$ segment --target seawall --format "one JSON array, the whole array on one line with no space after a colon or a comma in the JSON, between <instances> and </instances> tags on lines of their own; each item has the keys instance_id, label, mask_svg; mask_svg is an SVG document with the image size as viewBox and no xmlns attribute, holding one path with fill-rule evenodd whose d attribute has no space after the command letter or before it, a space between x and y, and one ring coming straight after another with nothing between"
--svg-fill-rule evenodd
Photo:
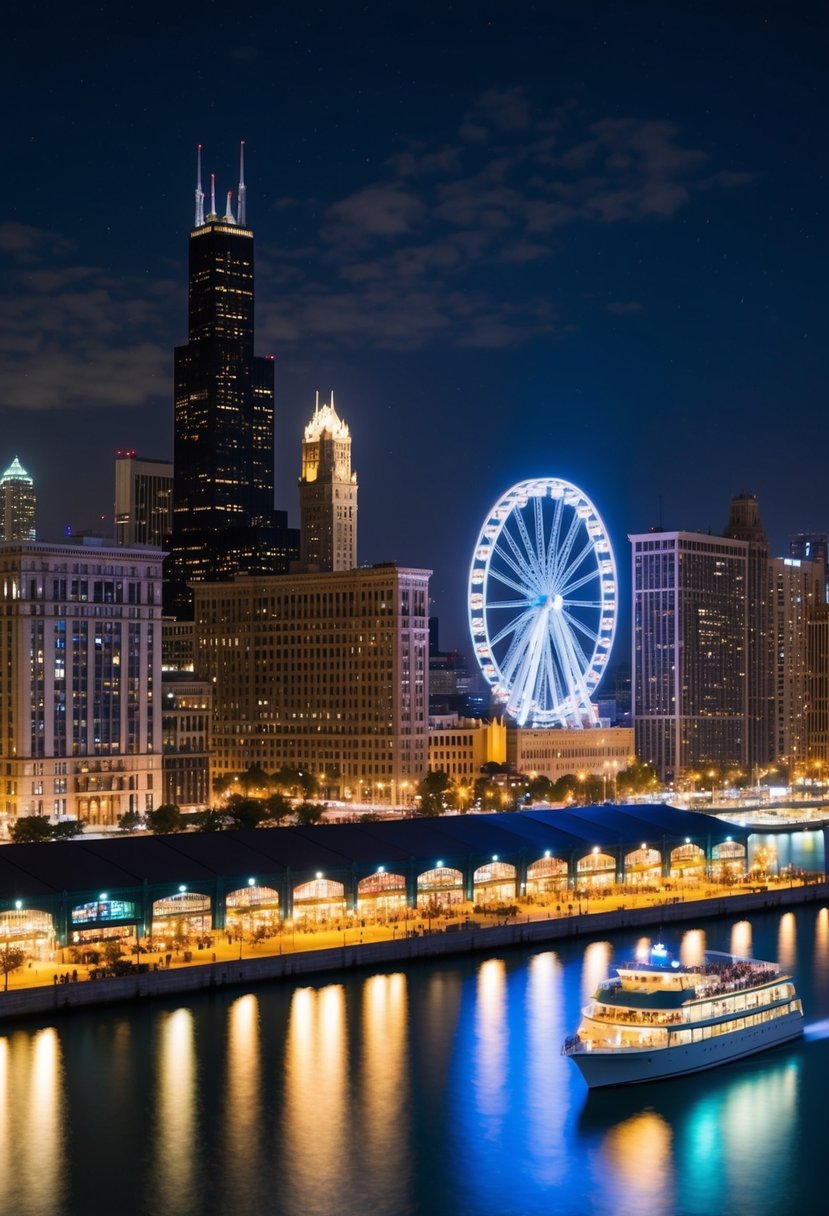
<instances>
[{"instance_id":1,"label":"seawall","mask_svg":"<svg viewBox=\"0 0 829 1216\"><path fill-rule=\"evenodd\" d=\"M619 908L613 911L491 925L379 942L249 958L142 973L138 975L0 992L0 1022L96 1006L192 993L361 968L386 967L391 964L532 945L570 938L597 938L611 932L717 918L733 919L754 912L829 902L829 882L689 902L665 903L634 909Z\"/></svg>"}]
</instances>

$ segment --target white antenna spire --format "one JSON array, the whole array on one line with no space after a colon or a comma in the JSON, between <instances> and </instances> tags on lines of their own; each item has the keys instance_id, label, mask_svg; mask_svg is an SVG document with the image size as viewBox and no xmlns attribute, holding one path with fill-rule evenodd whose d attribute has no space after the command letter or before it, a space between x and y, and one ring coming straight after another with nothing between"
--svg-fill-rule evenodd
<instances>
[{"instance_id":1,"label":"white antenna spire","mask_svg":"<svg viewBox=\"0 0 829 1216\"><path fill-rule=\"evenodd\" d=\"M317 389L315 399L315 414L319 414L319 391Z\"/></svg>"},{"instance_id":2,"label":"white antenna spire","mask_svg":"<svg viewBox=\"0 0 829 1216\"><path fill-rule=\"evenodd\" d=\"M215 195L215 173L211 173L211 196L210 213L208 218L217 218Z\"/></svg>"},{"instance_id":3,"label":"white antenna spire","mask_svg":"<svg viewBox=\"0 0 829 1216\"><path fill-rule=\"evenodd\" d=\"M246 226L246 187L244 179L244 154L245 142L243 139L240 144L240 171L238 191L237 197L238 201L238 222L240 226Z\"/></svg>"},{"instance_id":4,"label":"white antenna spire","mask_svg":"<svg viewBox=\"0 0 829 1216\"><path fill-rule=\"evenodd\" d=\"M195 193L195 227L203 226L204 222L204 193L202 187L202 145L199 143L197 154L197 181Z\"/></svg>"},{"instance_id":5,"label":"white antenna spire","mask_svg":"<svg viewBox=\"0 0 829 1216\"><path fill-rule=\"evenodd\" d=\"M232 191L227 191L227 197L226 212L223 218L227 222L232 223L236 222L231 209Z\"/></svg>"}]
</instances>

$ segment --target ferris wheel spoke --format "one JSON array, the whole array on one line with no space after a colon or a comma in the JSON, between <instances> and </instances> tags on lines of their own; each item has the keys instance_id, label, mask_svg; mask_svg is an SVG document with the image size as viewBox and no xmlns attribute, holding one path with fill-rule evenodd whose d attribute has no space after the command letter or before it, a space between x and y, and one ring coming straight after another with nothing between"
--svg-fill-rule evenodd
<instances>
[{"instance_id":1,"label":"ferris wheel spoke","mask_svg":"<svg viewBox=\"0 0 829 1216\"><path fill-rule=\"evenodd\" d=\"M553 641L549 632L546 639L545 656L545 666L547 674L547 681L551 694L550 710L557 710L563 700L563 696L556 666L556 662L553 649ZM561 717L557 715L560 721Z\"/></svg>"},{"instance_id":2,"label":"ferris wheel spoke","mask_svg":"<svg viewBox=\"0 0 829 1216\"><path fill-rule=\"evenodd\" d=\"M563 512L563 497L558 497L554 502L553 519L551 523L545 568L546 579L549 584L552 577L559 541L561 521Z\"/></svg>"},{"instance_id":3,"label":"ferris wheel spoke","mask_svg":"<svg viewBox=\"0 0 829 1216\"><path fill-rule=\"evenodd\" d=\"M527 589L526 586L519 583L510 578L503 572L490 566L490 576L522 595L526 593Z\"/></svg>"},{"instance_id":4,"label":"ferris wheel spoke","mask_svg":"<svg viewBox=\"0 0 829 1216\"><path fill-rule=\"evenodd\" d=\"M583 564L584 560L590 555L594 553L593 540L589 539L586 543L575 560L571 562L567 569L559 574L559 583L566 583L572 578Z\"/></svg>"},{"instance_id":5,"label":"ferris wheel spoke","mask_svg":"<svg viewBox=\"0 0 829 1216\"><path fill-rule=\"evenodd\" d=\"M494 552L498 554L524 582L524 586L541 587L533 570L527 563L515 539L505 527L502 536L508 543L512 552L512 557L500 546L496 545Z\"/></svg>"},{"instance_id":6,"label":"ferris wheel spoke","mask_svg":"<svg viewBox=\"0 0 829 1216\"><path fill-rule=\"evenodd\" d=\"M499 633L492 637L490 641L490 646L495 646L516 630L517 628L522 627L528 617L535 611L532 607L524 613L516 617L501 629Z\"/></svg>"},{"instance_id":7,"label":"ferris wheel spoke","mask_svg":"<svg viewBox=\"0 0 829 1216\"><path fill-rule=\"evenodd\" d=\"M592 630L580 620L565 610L563 615L573 629L577 629L594 643L598 642L600 635Z\"/></svg>"},{"instance_id":8,"label":"ferris wheel spoke","mask_svg":"<svg viewBox=\"0 0 829 1216\"><path fill-rule=\"evenodd\" d=\"M576 608L590 609L598 611L603 607L602 601L585 601L565 599L564 603L565 609Z\"/></svg>"},{"instance_id":9,"label":"ferris wheel spoke","mask_svg":"<svg viewBox=\"0 0 829 1216\"><path fill-rule=\"evenodd\" d=\"M513 600L509 601L493 600L487 604L487 611L523 609L534 607L536 602L534 598L525 597L520 600Z\"/></svg>"},{"instance_id":10,"label":"ferris wheel spoke","mask_svg":"<svg viewBox=\"0 0 829 1216\"><path fill-rule=\"evenodd\" d=\"M539 571L546 572L546 557L543 512L543 501L541 497L537 496L533 499L534 509L535 533L536 537L535 551L537 556Z\"/></svg>"},{"instance_id":11,"label":"ferris wheel spoke","mask_svg":"<svg viewBox=\"0 0 829 1216\"><path fill-rule=\"evenodd\" d=\"M526 649L528 638L532 631L534 618L528 617L522 625L520 633L516 633L501 665L502 680L507 683L514 679L516 670L522 659Z\"/></svg>"},{"instance_id":12,"label":"ferris wheel spoke","mask_svg":"<svg viewBox=\"0 0 829 1216\"><path fill-rule=\"evenodd\" d=\"M563 654L566 658L566 666L568 670L568 683L573 715L579 720L573 724L583 726L582 714L591 715L591 702L584 676L589 666L578 641L559 617L556 622L560 634Z\"/></svg>"},{"instance_id":13,"label":"ferris wheel spoke","mask_svg":"<svg viewBox=\"0 0 829 1216\"><path fill-rule=\"evenodd\" d=\"M516 677L513 692L509 704L516 714L518 723L524 726L533 706L533 691L536 685L537 675L543 649L543 639L546 631L549 612L541 611L535 619L522 656L521 664Z\"/></svg>"},{"instance_id":14,"label":"ferris wheel spoke","mask_svg":"<svg viewBox=\"0 0 829 1216\"><path fill-rule=\"evenodd\" d=\"M572 592L585 585L595 578L599 577L600 571L596 568L575 581L561 588L561 593L563 597L567 597Z\"/></svg>"},{"instance_id":15,"label":"ferris wheel spoke","mask_svg":"<svg viewBox=\"0 0 829 1216\"><path fill-rule=\"evenodd\" d=\"M540 581L543 577L543 568L539 564L538 555L532 543L524 521L523 515L520 511L516 513L515 521L525 549L529 566L533 571L536 579Z\"/></svg>"},{"instance_id":16,"label":"ferris wheel spoke","mask_svg":"<svg viewBox=\"0 0 829 1216\"><path fill-rule=\"evenodd\" d=\"M557 554L552 576L558 581L568 566L573 546L581 524L578 514L575 511L559 553Z\"/></svg>"}]
</instances>

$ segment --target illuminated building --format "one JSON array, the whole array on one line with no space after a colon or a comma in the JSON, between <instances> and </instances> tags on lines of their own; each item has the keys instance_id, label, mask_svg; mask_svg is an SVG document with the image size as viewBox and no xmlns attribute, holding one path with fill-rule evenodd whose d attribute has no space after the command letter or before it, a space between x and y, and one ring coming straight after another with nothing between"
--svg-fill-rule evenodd
<instances>
[{"instance_id":1,"label":"illuminated building","mask_svg":"<svg viewBox=\"0 0 829 1216\"><path fill-rule=\"evenodd\" d=\"M318 393L314 415L305 428L302 449L302 471L299 481L300 523L300 563L303 570L321 572L351 570L357 567L357 475L351 468L351 438L348 426L337 415L332 391L330 402L320 407Z\"/></svg>"},{"instance_id":2,"label":"illuminated building","mask_svg":"<svg viewBox=\"0 0 829 1216\"><path fill-rule=\"evenodd\" d=\"M168 542L172 526L173 467L170 462L145 459L137 456L134 451L119 451L116 455L115 484L115 538L117 544L129 547L140 546L163 548Z\"/></svg>"},{"instance_id":3,"label":"illuminated building","mask_svg":"<svg viewBox=\"0 0 829 1216\"><path fill-rule=\"evenodd\" d=\"M210 777L210 739L211 689L209 683L180 673L162 672L162 711L163 801L176 805L187 811L206 808L210 805L212 796Z\"/></svg>"},{"instance_id":4,"label":"illuminated building","mask_svg":"<svg viewBox=\"0 0 829 1216\"><path fill-rule=\"evenodd\" d=\"M512 728L507 731L507 759L514 771L531 776L545 776L554 782L563 776L583 773L601 777L607 781L606 796L610 799L615 793L615 778L634 760L634 731L630 726L582 731L565 728Z\"/></svg>"},{"instance_id":5,"label":"illuminated building","mask_svg":"<svg viewBox=\"0 0 829 1216\"><path fill-rule=\"evenodd\" d=\"M25 815L72 816L93 824L114 824L126 810L142 814L159 805L161 792L160 705L162 553L158 551L92 544L1 543L0 548L0 590L6 623L0 635L0 761L3 767L0 808L8 821Z\"/></svg>"},{"instance_id":6,"label":"illuminated building","mask_svg":"<svg viewBox=\"0 0 829 1216\"><path fill-rule=\"evenodd\" d=\"M238 572L262 574L286 571L297 551L297 532L287 528L286 513L274 511L274 359L254 356L254 280L253 233L246 225L244 171L241 163L237 216L233 215L230 192L223 217L216 210L215 177L211 177L211 210L204 216L200 148L194 226L189 239L189 341L175 350L175 399L173 524L168 567L167 605L178 616L190 616L192 601L190 583L231 578Z\"/></svg>"},{"instance_id":7,"label":"illuminated building","mask_svg":"<svg viewBox=\"0 0 829 1216\"><path fill-rule=\"evenodd\" d=\"M785 755L793 772L810 753L809 706L813 704L812 677L820 668L819 662L814 666L809 654L809 631L817 608L823 604L825 573L823 563L790 558L776 558L769 561L770 599L770 624L773 658L772 695L772 763ZM820 634L816 631L812 637L813 646Z\"/></svg>"},{"instance_id":8,"label":"illuminated building","mask_svg":"<svg viewBox=\"0 0 829 1216\"><path fill-rule=\"evenodd\" d=\"M470 786L470 799L475 780L480 777L482 765L489 763L504 764L507 759L507 729L503 720L494 719L488 722L477 719L466 719L454 714L429 717L428 766L430 770L446 772L452 782L459 786Z\"/></svg>"},{"instance_id":9,"label":"illuminated building","mask_svg":"<svg viewBox=\"0 0 829 1216\"><path fill-rule=\"evenodd\" d=\"M387 564L351 571L269 577L238 577L230 583L199 583L194 590L195 667L197 676L210 681L213 692L212 770L216 778L257 765L271 773L288 764L314 773L325 789L356 800L398 801L407 787L420 780L427 767L428 629L428 572Z\"/></svg>"},{"instance_id":10,"label":"illuminated building","mask_svg":"<svg viewBox=\"0 0 829 1216\"><path fill-rule=\"evenodd\" d=\"M0 541L34 541L36 537L35 519L36 499L33 480L16 457L0 479Z\"/></svg>"},{"instance_id":11,"label":"illuminated building","mask_svg":"<svg viewBox=\"0 0 829 1216\"><path fill-rule=\"evenodd\" d=\"M745 590L746 632L744 653L746 734L744 755L740 763L753 771L768 764L772 755L772 659L769 588L769 548L755 495L744 492L731 500L729 518L724 533L725 537L744 541L746 546L746 577Z\"/></svg>"}]
</instances>

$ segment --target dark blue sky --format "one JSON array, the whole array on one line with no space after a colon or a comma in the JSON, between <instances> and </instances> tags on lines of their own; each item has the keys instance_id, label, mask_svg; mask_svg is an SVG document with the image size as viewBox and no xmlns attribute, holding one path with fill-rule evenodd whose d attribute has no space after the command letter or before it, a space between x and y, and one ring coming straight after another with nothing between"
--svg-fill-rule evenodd
<instances>
[{"instance_id":1,"label":"dark blue sky","mask_svg":"<svg viewBox=\"0 0 829 1216\"><path fill-rule=\"evenodd\" d=\"M227 4L60 5L51 2L5 16L0 71L4 122L0 260L0 464L17 455L38 481L40 534L89 527L112 510L115 447L171 455L172 346L186 339L186 256L198 141L222 191L235 187L238 139L247 140L248 221L256 232L258 352L277 357L277 500L295 520L300 435L317 390L335 389L339 412L351 426L360 485L360 557L434 568L433 594L445 644L465 644L466 577L472 547L487 509L515 481L545 473L576 481L605 516L624 575L630 560L626 536L661 519L667 527L722 528L732 492L754 490L776 552L794 529L829 529L825 468L827 368L824 291L826 256L827 9L820 5L752 3L365 3L249 5L233 13ZM613 658L626 658L627 636L621 636Z\"/></svg>"}]
</instances>

